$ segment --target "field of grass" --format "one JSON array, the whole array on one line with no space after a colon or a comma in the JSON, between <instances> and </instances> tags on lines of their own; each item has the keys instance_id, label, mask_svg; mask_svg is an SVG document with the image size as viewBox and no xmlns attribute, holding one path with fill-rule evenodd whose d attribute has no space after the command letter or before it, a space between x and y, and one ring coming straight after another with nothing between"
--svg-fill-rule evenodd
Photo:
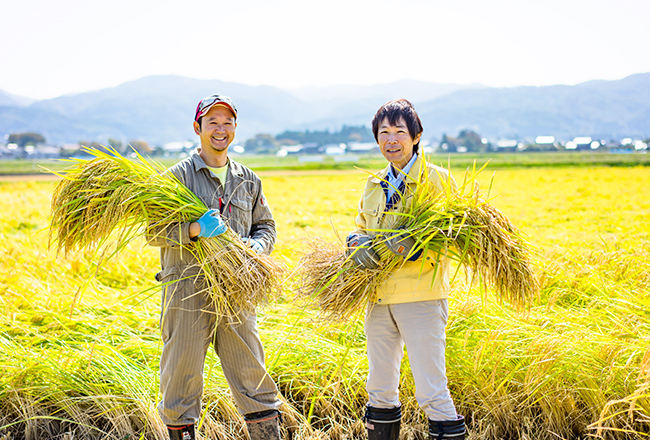
<instances>
[{"instance_id":1,"label":"field of grass","mask_svg":"<svg viewBox=\"0 0 650 440\"><path fill-rule=\"evenodd\" d=\"M615 154L604 152L566 151L551 153L478 153L456 154L436 154L431 156L431 162L445 166L450 162L456 167L469 167L475 159L480 164L490 161L491 168L554 167L613 166L619 167L650 166L650 155L644 151L627 154ZM278 157L271 155L239 155L235 158L242 163L258 171L267 170L353 170L356 165L364 169L383 168L385 159L379 154L362 154L342 156L319 156L320 158L309 156L294 156ZM35 161L29 160L0 160L0 175L27 175L42 173L42 166L55 171L65 167L65 163L59 160L44 159ZM179 159L161 158L153 158L168 167Z\"/></svg>"},{"instance_id":2,"label":"field of grass","mask_svg":"<svg viewBox=\"0 0 650 440\"><path fill-rule=\"evenodd\" d=\"M520 313L458 276L454 281L450 309L447 362L450 388L458 409L468 420L470 439L648 438L650 431L650 202L644 192L650 177L649 167L580 166L508 168L490 166L481 175L486 188L495 169L491 201L525 232L537 251L537 272L543 289L530 308ZM0 438L127 438L164 439L166 434L155 408L158 399L159 319L159 289L153 278L159 267L157 250L136 240L119 255L97 268L98 256L90 254L55 255L47 248L49 203L55 181L20 180L0 184ZM286 439L363 439L365 430L359 420L366 400L364 382L367 369L362 321L328 325L318 320L316 311L293 300L295 287L289 279L281 296L259 312L259 324L270 373L278 383L285 403L283 431ZM353 217L366 174L360 171L313 173L269 171L260 173L279 229L275 256L294 268L310 235L336 240L353 228ZM210 352L206 366L206 387L200 432L206 438L246 439L245 427L232 402L216 356ZM426 420L414 401L414 388L406 357L402 367L403 439L425 439ZM460 180L465 163L452 162L455 177Z\"/></svg>"}]
</instances>

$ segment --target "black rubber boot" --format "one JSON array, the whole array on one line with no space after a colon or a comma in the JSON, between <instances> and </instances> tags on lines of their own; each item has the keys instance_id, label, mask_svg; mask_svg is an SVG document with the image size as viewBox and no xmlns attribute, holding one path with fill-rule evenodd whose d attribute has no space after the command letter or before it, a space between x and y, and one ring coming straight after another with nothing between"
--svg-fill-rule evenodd
<instances>
[{"instance_id":1,"label":"black rubber boot","mask_svg":"<svg viewBox=\"0 0 650 440\"><path fill-rule=\"evenodd\" d=\"M399 436L401 419L401 406L386 409L382 408L375 408L370 406L366 406L366 411L363 418L368 434L368 440L398 440Z\"/></svg>"},{"instance_id":2,"label":"black rubber boot","mask_svg":"<svg viewBox=\"0 0 650 440\"><path fill-rule=\"evenodd\" d=\"M465 439L466 430L464 417L461 415L457 415L457 419L450 421L434 421L429 419L429 440L461 440Z\"/></svg>"},{"instance_id":3,"label":"black rubber boot","mask_svg":"<svg viewBox=\"0 0 650 440\"><path fill-rule=\"evenodd\" d=\"M249 434L251 440L280 440L280 430L279 423L281 419L280 411L274 410L273 410L247 414L244 417Z\"/></svg>"},{"instance_id":4,"label":"black rubber boot","mask_svg":"<svg viewBox=\"0 0 650 440\"><path fill-rule=\"evenodd\" d=\"M172 426L168 425L167 427L168 429L170 440L195 440L195 429L194 424L188 424L190 425Z\"/></svg>"}]
</instances>

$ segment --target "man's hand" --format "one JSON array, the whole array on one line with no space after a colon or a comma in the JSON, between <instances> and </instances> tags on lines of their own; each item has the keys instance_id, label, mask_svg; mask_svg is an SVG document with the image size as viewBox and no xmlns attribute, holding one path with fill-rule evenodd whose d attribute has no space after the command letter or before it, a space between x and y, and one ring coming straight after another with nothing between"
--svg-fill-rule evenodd
<instances>
[{"instance_id":1,"label":"man's hand","mask_svg":"<svg viewBox=\"0 0 650 440\"><path fill-rule=\"evenodd\" d=\"M214 209L211 209L205 212L196 222L200 225L200 231L198 235L200 237L215 237L221 235L228 229L224 222L218 210Z\"/></svg>"},{"instance_id":2,"label":"man's hand","mask_svg":"<svg viewBox=\"0 0 650 440\"><path fill-rule=\"evenodd\" d=\"M242 237L241 239L244 244L246 244L259 254L263 253L264 249L263 245L257 240L252 238L246 237Z\"/></svg>"},{"instance_id":3,"label":"man's hand","mask_svg":"<svg viewBox=\"0 0 650 440\"><path fill-rule=\"evenodd\" d=\"M374 269L378 268L380 259L378 255L372 247L372 237L368 235L352 233L348 236L346 241L348 248L347 252L350 257L356 264L368 269Z\"/></svg>"},{"instance_id":4,"label":"man's hand","mask_svg":"<svg viewBox=\"0 0 650 440\"><path fill-rule=\"evenodd\" d=\"M413 249L416 245L415 239L410 235L406 233L396 233L387 238L385 242L389 250L395 254L405 258L409 256L408 261L416 261L422 254L422 249L419 250L412 255L410 255Z\"/></svg>"}]
</instances>

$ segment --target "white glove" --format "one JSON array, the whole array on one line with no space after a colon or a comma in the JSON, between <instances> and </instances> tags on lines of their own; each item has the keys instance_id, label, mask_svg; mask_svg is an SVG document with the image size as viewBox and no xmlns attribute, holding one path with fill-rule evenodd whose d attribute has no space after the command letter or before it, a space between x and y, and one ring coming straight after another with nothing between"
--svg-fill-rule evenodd
<instances>
[{"instance_id":1,"label":"white glove","mask_svg":"<svg viewBox=\"0 0 650 440\"><path fill-rule=\"evenodd\" d=\"M241 239L244 244L246 244L259 254L261 254L264 250L264 248L260 241L257 240L249 237L244 237Z\"/></svg>"}]
</instances>

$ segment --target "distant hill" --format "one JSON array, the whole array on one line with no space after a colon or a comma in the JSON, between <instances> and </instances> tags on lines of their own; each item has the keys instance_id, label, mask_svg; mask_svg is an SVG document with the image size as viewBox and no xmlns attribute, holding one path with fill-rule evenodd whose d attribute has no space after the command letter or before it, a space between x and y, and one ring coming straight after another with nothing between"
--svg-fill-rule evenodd
<instances>
[{"instance_id":1,"label":"distant hill","mask_svg":"<svg viewBox=\"0 0 650 440\"><path fill-rule=\"evenodd\" d=\"M485 88L485 86L478 84L465 85L451 84L441 84L410 80L402 80L397 82L367 86L344 85L320 87L309 87L287 90L302 101L307 102L316 108L320 117L324 119L336 118L338 114L347 115L358 115L365 114L365 118L368 119L367 109L374 112L385 102L391 99L405 98L415 102L426 102L459 90ZM362 112L355 105L364 107Z\"/></svg>"},{"instance_id":2,"label":"distant hill","mask_svg":"<svg viewBox=\"0 0 650 440\"><path fill-rule=\"evenodd\" d=\"M91 127L96 136L110 137L125 141L140 139L156 144L173 141L195 139L195 135L192 126L194 112L199 99L217 91L231 96L237 105L240 121L237 134L240 139L251 137L260 131L267 131L272 127L300 122L302 117L309 117L309 106L288 93L276 88L265 86L255 87L213 80L198 80L174 76L153 76L126 83L108 89L36 102L30 108L59 114ZM78 140L72 130L68 135L68 140Z\"/></svg>"},{"instance_id":3,"label":"distant hill","mask_svg":"<svg viewBox=\"0 0 650 440\"><path fill-rule=\"evenodd\" d=\"M175 76L152 76L129 82L113 88L33 102L0 91L0 136L11 133L30 131L40 132L51 143L90 141L106 142L109 137L123 141L142 140L157 145L172 141L193 140L192 118L197 102L203 97L215 92L231 95L239 110L237 140L242 142L258 133L276 134L286 130L335 130L344 125L368 125L377 108L389 99L405 97L414 103L424 123L426 138L439 137L444 133L455 135L461 130L469 128L488 138L531 138L538 135L551 135L565 139L582 136L610 139L624 137L650 137L650 72L631 76L617 81L593 81L573 86L490 88L477 84L468 85L438 84L414 81L406 81L370 86L343 86L284 90L269 86L252 86L216 80L200 80Z\"/></svg>"},{"instance_id":4,"label":"distant hill","mask_svg":"<svg viewBox=\"0 0 650 440\"><path fill-rule=\"evenodd\" d=\"M623 137L650 137L650 73L630 76L618 81L594 81L572 86L522 87L499 89L462 90L420 105L418 110L426 130L430 133L444 132L454 135L461 129L470 128L484 136L495 138L530 138L539 135L553 135L559 138L570 139L576 136L589 136L600 139L619 139Z\"/></svg>"},{"instance_id":5,"label":"distant hill","mask_svg":"<svg viewBox=\"0 0 650 440\"><path fill-rule=\"evenodd\" d=\"M7 106L12 106L19 107L26 106L32 103L34 100L27 98L14 95L8 93L0 89L0 107Z\"/></svg>"}]
</instances>

